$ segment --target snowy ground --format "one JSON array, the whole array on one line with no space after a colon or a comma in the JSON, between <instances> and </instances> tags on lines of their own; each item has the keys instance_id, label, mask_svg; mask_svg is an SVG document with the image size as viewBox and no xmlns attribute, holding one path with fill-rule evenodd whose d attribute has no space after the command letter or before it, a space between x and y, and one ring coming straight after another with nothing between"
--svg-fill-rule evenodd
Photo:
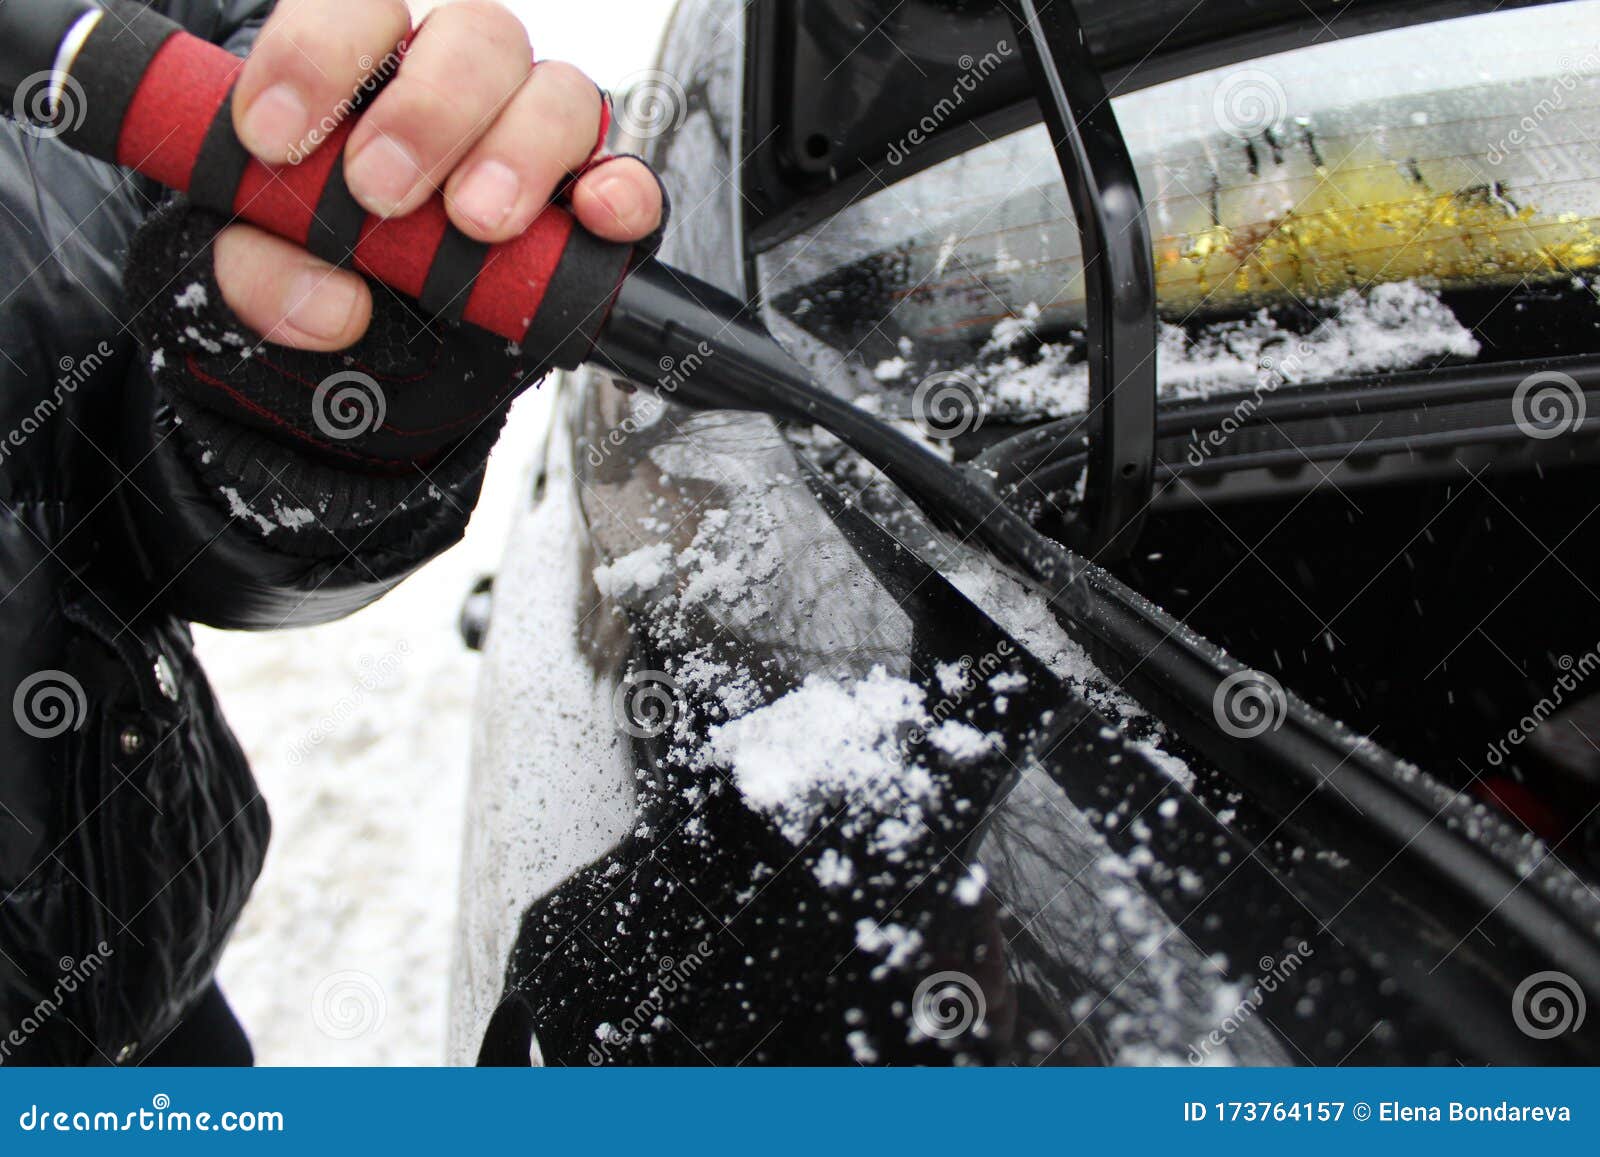
<instances>
[{"instance_id":1,"label":"snowy ground","mask_svg":"<svg viewBox=\"0 0 1600 1157\"><path fill-rule=\"evenodd\" d=\"M463 598L477 575L496 570L514 505L524 493L526 466L549 409L538 395L520 401L491 463L488 482L465 541L378 604L341 622L312 629L252 635L196 629L198 648L272 809L276 831L264 873L223 963L220 978L265 1064L435 1064L443 1059L447 972L454 919L476 657L461 647L454 623ZM524 0L508 5L525 15L538 56L575 61L605 86L619 86L635 71L650 67L671 0L612 0L582 8Z\"/></svg>"},{"instance_id":2,"label":"snowy ground","mask_svg":"<svg viewBox=\"0 0 1600 1157\"><path fill-rule=\"evenodd\" d=\"M454 619L475 577L496 568L513 503L522 490L528 458L548 409L537 394L522 401L491 463L490 480L465 541L379 603L343 621L316 628L252 635L197 629L199 650L273 811L274 837L264 873L223 963L221 979L266 1063L428 1064L442 1059L446 977L453 924L476 657L460 644Z\"/></svg>"}]
</instances>

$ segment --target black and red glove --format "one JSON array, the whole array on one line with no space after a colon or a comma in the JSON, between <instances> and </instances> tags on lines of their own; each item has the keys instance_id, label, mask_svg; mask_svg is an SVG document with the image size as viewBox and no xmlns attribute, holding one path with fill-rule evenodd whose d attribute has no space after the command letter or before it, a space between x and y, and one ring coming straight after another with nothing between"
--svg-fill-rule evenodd
<instances>
[{"instance_id":1,"label":"black and red glove","mask_svg":"<svg viewBox=\"0 0 1600 1157\"><path fill-rule=\"evenodd\" d=\"M179 199L152 216L134 237L124 278L135 330L158 383L171 394L335 466L359 472L406 473L435 461L449 448L489 425L496 428L509 402L548 371L556 351L525 348L477 328L428 318L416 303L368 277L373 299L372 321L357 344L336 353L307 352L265 341L242 323L224 301L213 271L212 241L228 220ZM663 215L660 227L635 250L640 257L653 252L666 227L669 205L663 188Z\"/></svg>"},{"instance_id":2,"label":"black and red glove","mask_svg":"<svg viewBox=\"0 0 1600 1157\"><path fill-rule=\"evenodd\" d=\"M369 279L374 306L368 330L353 347L333 353L309 352L265 341L242 323L224 301L213 271L212 243L227 219L179 200L152 216L133 239L124 279L135 329L154 377L168 393L329 465L358 473L407 474L438 461L447 449L486 427L497 430L503 410L518 393L541 377L547 366L538 351L526 351L482 331L427 319L415 304Z\"/></svg>"}]
</instances>

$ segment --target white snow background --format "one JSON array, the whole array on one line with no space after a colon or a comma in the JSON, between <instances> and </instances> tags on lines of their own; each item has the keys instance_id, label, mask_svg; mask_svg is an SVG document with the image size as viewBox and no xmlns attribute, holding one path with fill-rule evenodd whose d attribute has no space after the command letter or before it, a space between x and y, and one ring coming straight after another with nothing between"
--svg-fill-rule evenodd
<instances>
[{"instance_id":1,"label":"white snow background","mask_svg":"<svg viewBox=\"0 0 1600 1157\"><path fill-rule=\"evenodd\" d=\"M542 394L528 394L518 403L491 462L483 497L463 541L383 600L339 623L256 635L196 628L197 647L273 812L274 836L264 872L221 965L220 982L254 1042L258 1064L427 1065L442 1063L450 948L455 916L476 656L463 648L454 625L463 600L476 576L496 570L515 505L525 494L527 465L549 416ZM671 0L603 0L590 6L516 0L539 59L569 59L606 86L619 90L634 73L652 67Z\"/></svg>"}]
</instances>

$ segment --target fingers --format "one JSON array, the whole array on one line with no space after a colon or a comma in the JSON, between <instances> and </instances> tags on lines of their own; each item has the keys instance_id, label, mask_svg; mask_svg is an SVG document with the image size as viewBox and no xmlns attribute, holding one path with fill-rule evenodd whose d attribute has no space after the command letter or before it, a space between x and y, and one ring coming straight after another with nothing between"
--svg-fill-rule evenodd
<instances>
[{"instance_id":1,"label":"fingers","mask_svg":"<svg viewBox=\"0 0 1600 1157\"><path fill-rule=\"evenodd\" d=\"M533 63L521 20L492 0L463 0L438 7L413 34L404 0L291 0L277 7L243 68L232 105L237 133L253 154L267 163L297 161L314 149L328 129L349 112L349 101L375 70L393 76L352 128L344 150L345 182L362 208L381 216L400 216L419 208L437 187L443 190L449 215L457 228L480 242L504 242L525 231L569 176L584 169L592 156L602 119L602 96L580 69L558 62ZM592 167L574 184L570 200L580 222L599 237L620 242L638 240L657 228L663 210L659 185L639 162L624 159Z\"/></svg>"},{"instance_id":2,"label":"fingers","mask_svg":"<svg viewBox=\"0 0 1600 1157\"><path fill-rule=\"evenodd\" d=\"M456 226L479 241L504 241L524 231L563 181L587 162L594 150L600 127L603 101L594 83L578 69L562 62L540 62L444 185L447 208Z\"/></svg>"},{"instance_id":3,"label":"fingers","mask_svg":"<svg viewBox=\"0 0 1600 1157\"><path fill-rule=\"evenodd\" d=\"M332 352L358 341L370 322L372 303L368 287L358 275L325 263L295 245L249 225L232 225L220 232L213 245L215 275L224 300L243 323L275 343L307 350Z\"/></svg>"},{"instance_id":4,"label":"fingers","mask_svg":"<svg viewBox=\"0 0 1600 1157\"><path fill-rule=\"evenodd\" d=\"M358 85L410 32L410 16L404 0L343 0L335 5L316 0L294 0L280 5L264 25L240 73L232 104L235 130L241 142L262 161L275 164L309 152L316 144L318 127L345 108Z\"/></svg>"},{"instance_id":5,"label":"fingers","mask_svg":"<svg viewBox=\"0 0 1600 1157\"><path fill-rule=\"evenodd\" d=\"M384 216L402 215L418 208L437 186L443 184L458 160L493 126L501 110L516 97L532 66L531 48L519 19L498 4L475 0L462 0L436 9L414 36L399 72L353 129L345 152L345 177L352 194L368 211ZM490 170L487 180L504 189L507 175Z\"/></svg>"},{"instance_id":6,"label":"fingers","mask_svg":"<svg viewBox=\"0 0 1600 1157\"><path fill-rule=\"evenodd\" d=\"M640 241L660 225L663 207L660 185L647 167L636 159L624 157L599 163L590 169L574 184L570 199L575 214L581 224L591 232L606 240L622 242Z\"/></svg>"}]
</instances>

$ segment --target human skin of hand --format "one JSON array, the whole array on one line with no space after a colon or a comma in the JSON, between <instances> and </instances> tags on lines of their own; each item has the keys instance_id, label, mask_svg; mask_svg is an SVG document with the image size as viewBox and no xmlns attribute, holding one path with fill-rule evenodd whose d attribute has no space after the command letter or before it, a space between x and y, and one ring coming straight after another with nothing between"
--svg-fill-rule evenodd
<instances>
[{"instance_id":1,"label":"human skin of hand","mask_svg":"<svg viewBox=\"0 0 1600 1157\"><path fill-rule=\"evenodd\" d=\"M585 74L567 63L534 60L527 32L518 18L493 0L460 0L436 8L415 31L403 0L287 0L267 20L239 76L232 103L236 135L252 154L269 165L297 161L316 147L317 127L334 120L379 61L400 59L398 68L349 135L343 161L346 184L359 204L378 217L404 216L441 189L451 223L473 239L496 244L521 234L574 172L569 203L579 223L598 237L615 242L639 241L657 228L662 214L661 189L647 167L630 157L593 163L602 116L601 92ZM240 320L275 343L316 351L340 350L361 338L371 318L371 293L361 276L328 264L292 243L247 224L232 224L219 233L214 245L215 273L224 299Z\"/></svg>"}]
</instances>

